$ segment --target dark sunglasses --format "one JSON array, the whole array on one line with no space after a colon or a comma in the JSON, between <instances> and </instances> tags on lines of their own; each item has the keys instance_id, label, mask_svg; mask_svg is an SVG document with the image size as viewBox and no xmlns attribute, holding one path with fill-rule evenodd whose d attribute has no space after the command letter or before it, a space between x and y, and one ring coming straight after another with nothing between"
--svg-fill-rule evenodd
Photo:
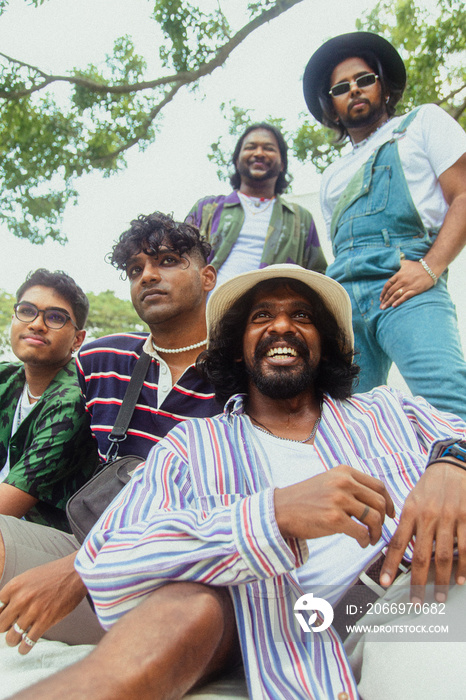
<instances>
[{"instance_id":1,"label":"dark sunglasses","mask_svg":"<svg viewBox=\"0 0 466 700\"><path fill-rule=\"evenodd\" d=\"M52 308L40 310L33 304L28 302L19 302L14 305L15 316L20 321L26 323L34 321L42 312L45 325L50 329L58 330L65 326L65 325L69 320L76 330L80 330L67 312Z\"/></svg>"},{"instance_id":2,"label":"dark sunglasses","mask_svg":"<svg viewBox=\"0 0 466 700\"><path fill-rule=\"evenodd\" d=\"M329 94L334 97L340 96L350 91L352 81L356 84L359 89L365 88L374 85L379 76L374 73L368 73L358 77L353 81L346 80L336 84L329 89Z\"/></svg>"}]
</instances>

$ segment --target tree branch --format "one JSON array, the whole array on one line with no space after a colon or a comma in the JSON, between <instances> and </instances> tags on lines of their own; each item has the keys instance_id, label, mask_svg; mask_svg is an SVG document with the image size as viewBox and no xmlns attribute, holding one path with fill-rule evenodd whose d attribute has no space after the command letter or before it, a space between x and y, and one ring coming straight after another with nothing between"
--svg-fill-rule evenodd
<instances>
[{"instance_id":1,"label":"tree branch","mask_svg":"<svg viewBox=\"0 0 466 700\"><path fill-rule=\"evenodd\" d=\"M25 67L43 77L44 81L37 85L17 91L0 90L0 97L10 101L29 95L42 89L53 82L65 82L82 87L97 93L122 95L155 88L162 85L177 83L181 86L191 83L212 72L224 63L232 51L253 32L262 25L267 23L303 0L278 0L274 6L264 11L239 30L236 34L217 50L214 58L202 65L197 70L177 73L149 81L144 81L132 84L108 85L80 76L73 75L69 76L48 74L39 68L8 56L4 53L0 53L9 62Z\"/></svg>"},{"instance_id":2,"label":"tree branch","mask_svg":"<svg viewBox=\"0 0 466 700\"><path fill-rule=\"evenodd\" d=\"M453 99L457 95L461 92L466 89L466 84L464 84L459 87L451 91L448 95L441 99L435 103L439 106L446 103L448 105L449 101ZM460 105L454 108L447 109L451 116L457 121L458 121L466 109L466 98Z\"/></svg>"},{"instance_id":3,"label":"tree branch","mask_svg":"<svg viewBox=\"0 0 466 700\"><path fill-rule=\"evenodd\" d=\"M13 58L2 52L0 52L0 56L1 56L8 60L9 62L18 64L19 66L27 68L33 70L41 75L45 78L49 77L47 74L37 67L25 62L18 59Z\"/></svg>"},{"instance_id":4,"label":"tree branch","mask_svg":"<svg viewBox=\"0 0 466 700\"><path fill-rule=\"evenodd\" d=\"M452 115L457 121L461 117L463 113L466 109L466 98L461 105L460 105L453 111Z\"/></svg>"},{"instance_id":5,"label":"tree branch","mask_svg":"<svg viewBox=\"0 0 466 700\"><path fill-rule=\"evenodd\" d=\"M183 84L180 84L173 87L165 96L151 111L148 115L146 120L141 124L137 135L129 140L116 150L98 158L93 158L88 154L89 159L92 165L96 166L116 157L138 143L147 133L152 123L160 112L174 97Z\"/></svg>"},{"instance_id":6,"label":"tree branch","mask_svg":"<svg viewBox=\"0 0 466 700\"><path fill-rule=\"evenodd\" d=\"M453 90L446 96L442 99L437 102L438 106L446 102L448 102L458 94L466 88L466 84L464 84L459 87Z\"/></svg>"}]
</instances>

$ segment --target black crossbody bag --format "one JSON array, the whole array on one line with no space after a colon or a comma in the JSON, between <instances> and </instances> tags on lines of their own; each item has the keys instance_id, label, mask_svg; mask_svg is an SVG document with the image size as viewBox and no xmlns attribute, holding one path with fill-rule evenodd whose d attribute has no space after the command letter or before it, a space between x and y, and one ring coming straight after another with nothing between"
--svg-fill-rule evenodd
<instances>
[{"instance_id":1,"label":"black crossbody bag","mask_svg":"<svg viewBox=\"0 0 466 700\"><path fill-rule=\"evenodd\" d=\"M130 480L133 473L138 465L146 459L142 457L131 455L118 458L119 444L125 439L129 424L152 358L142 350L133 372L113 428L109 436L110 447L106 457L107 461L103 467L99 467L94 476L68 500L66 507L66 513L72 532L81 544L95 523L113 499Z\"/></svg>"}]
</instances>

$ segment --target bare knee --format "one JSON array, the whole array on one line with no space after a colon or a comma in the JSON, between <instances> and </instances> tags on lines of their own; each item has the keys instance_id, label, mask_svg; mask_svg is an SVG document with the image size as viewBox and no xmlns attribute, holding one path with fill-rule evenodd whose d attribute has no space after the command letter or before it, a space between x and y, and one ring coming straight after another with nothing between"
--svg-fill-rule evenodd
<instances>
[{"instance_id":1,"label":"bare knee","mask_svg":"<svg viewBox=\"0 0 466 700\"><path fill-rule=\"evenodd\" d=\"M162 630L166 640L165 644L170 645L168 637L172 636L172 640L178 651L178 655L184 664L191 662L198 668L205 668L205 675L210 676L211 672L224 663L223 651L236 641L236 625L233 607L228 589L189 582L178 582L169 584L153 593L143 606L142 612ZM167 637L167 627L172 631Z\"/></svg>"},{"instance_id":2,"label":"bare knee","mask_svg":"<svg viewBox=\"0 0 466 700\"><path fill-rule=\"evenodd\" d=\"M227 589L213 588L196 583L182 582L168 584L153 593L137 607L123 617L109 632L95 650L101 674L104 667L111 673L114 698L127 697L129 693L138 698L180 698L191 688L204 683L225 671L233 658L239 657L234 614L230 596ZM123 657L128 660L123 669L119 663L115 669L108 668L109 660Z\"/></svg>"},{"instance_id":3,"label":"bare knee","mask_svg":"<svg viewBox=\"0 0 466 700\"><path fill-rule=\"evenodd\" d=\"M200 584L187 582L172 584L161 589L161 594L167 596L178 610L182 607L185 627L194 629L205 628L221 636L225 620L225 613L231 605L231 600L227 590L223 588L215 588Z\"/></svg>"},{"instance_id":4,"label":"bare knee","mask_svg":"<svg viewBox=\"0 0 466 700\"><path fill-rule=\"evenodd\" d=\"M201 686L219 676L235 668L241 660L241 656L234 609L228 589L217 587L204 587L205 591L199 591L196 595L196 601L195 610L191 621L193 625L191 643L197 644L199 637L203 639L211 656L194 686Z\"/></svg>"},{"instance_id":5,"label":"bare knee","mask_svg":"<svg viewBox=\"0 0 466 700\"><path fill-rule=\"evenodd\" d=\"M213 587L190 582L168 584L155 595L153 601L160 605L163 599L172 613L181 623L176 645L179 662L172 665L170 682L175 686L175 678L179 678L181 671L186 672L187 683L186 690L201 686L234 668L239 662L241 657L233 605L228 589L221 587Z\"/></svg>"}]
</instances>

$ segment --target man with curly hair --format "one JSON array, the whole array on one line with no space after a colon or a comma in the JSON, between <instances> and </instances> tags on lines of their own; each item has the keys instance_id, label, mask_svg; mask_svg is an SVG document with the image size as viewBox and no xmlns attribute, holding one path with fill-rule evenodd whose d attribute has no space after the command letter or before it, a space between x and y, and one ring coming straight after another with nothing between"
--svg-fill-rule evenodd
<instances>
[{"instance_id":1,"label":"man with curly hair","mask_svg":"<svg viewBox=\"0 0 466 700\"><path fill-rule=\"evenodd\" d=\"M174 221L171 216L156 212L133 220L130 229L122 234L108 257L110 263L129 280L132 303L139 316L149 327L151 333L120 333L101 338L86 345L77 357L78 374L91 418L91 425L96 435L102 461L111 446L108 438L114 423L130 377L142 350L151 355L152 360L124 442L120 446L124 454L134 454L145 458L152 446L180 421L190 417L211 415L219 408L214 402L211 388L199 375L193 364L207 341L205 310L207 294L214 288L216 277L214 268L207 262L210 246L193 225Z\"/></svg>"},{"instance_id":2,"label":"man with curly hair","mask_svg":"<svg viewBox=\"0 0 466 700\"><path fill-rule=\"evenodd\" d=\"M435 576L434 601L453 605L454 615L446 618L452 635L462 635L466 566L463 543L466 508L466 424L458 417L437 411L420 397L412 398L385 386L366 393L351 394L358 367L354 365L350 299L340 284L329 278L293 265L278 265L238 275L215 290L208 303L209 347L197 362L214 385L219 400L227 402L222 415L184 422L167 435L95 526L77 557L77 569L88 586L102 624L109 629L107 644L54 682L63 688L84 676L89 688L103 670L111 680L99 698L123 699L131 686L133 697L181 698L188 688L172 671L189 648L190 630L186 630L185 644L168 669L159 667L152 654L152 675L131 674L133 686L125 685L126 669L117 668L131 620L146 619L164 590L195 581L217 591L228 589L233 602L250 698L344 700L358 696L344 650L331 625L330 604L339 620L338 604L358 580L373 602L386 595L397 613L400 594L419 608L424 595L434 543L438 550L429 572ZM438 675L437 644L384 644L383 633L377 642L369 676L371 690L360 693L367 699L392 697L401 679L395 674L404 657L412 655L412 673L403 678L410 689L422 687L422 697L439 697L428 671ZM412 570L405 585L388 587L411 560ZM328 606L321 626L315 618L324 601ZM454 565L454 533L459 538L459 559ZM456 671L455 689L464 684L465 673ZM365 658L361 682L368 683ZM419 623L415 615L405 621L408 626ZM456 586L449 587L451 571Z\"/></svg>"},{"instance_id":3,"label":"man with curly hair","mask_svg":"<svg viewBox=\"0 0 466 700\"><path fill-rule=\"evenodd\" d=\"M111 263L129 279L133 304L140 317L149 327L151 333L121 333L93 341L83 348L77 359L78 376L84 393L92 430L97 440L100 457L104 461L111 445L108 439L136 363L143 350L152 357L124 442L119 445L119 455L139 455L143 461L152 447L173 427L190 417L215 415L220 409L208 381L201 377L193 363L207 341L205 310L207 295L215 287L216 271L207 261L210 248L194 226L174 221L172 217L158 212L132 220L130 229L121 235L110 256ZM97 642L104 634L86 597L86 589L74 569L74 561L79 544L73 536L37 525L33 528L23 521L0 517L0 569L3 573L0 582L0 632L7 632L6 640L11 646L18 645L20 653L28 653L40 636L73 644ZM200 616L193 604L193 624L200 621L201 627L209 617Z\"/></svg>"}]
</instances>

